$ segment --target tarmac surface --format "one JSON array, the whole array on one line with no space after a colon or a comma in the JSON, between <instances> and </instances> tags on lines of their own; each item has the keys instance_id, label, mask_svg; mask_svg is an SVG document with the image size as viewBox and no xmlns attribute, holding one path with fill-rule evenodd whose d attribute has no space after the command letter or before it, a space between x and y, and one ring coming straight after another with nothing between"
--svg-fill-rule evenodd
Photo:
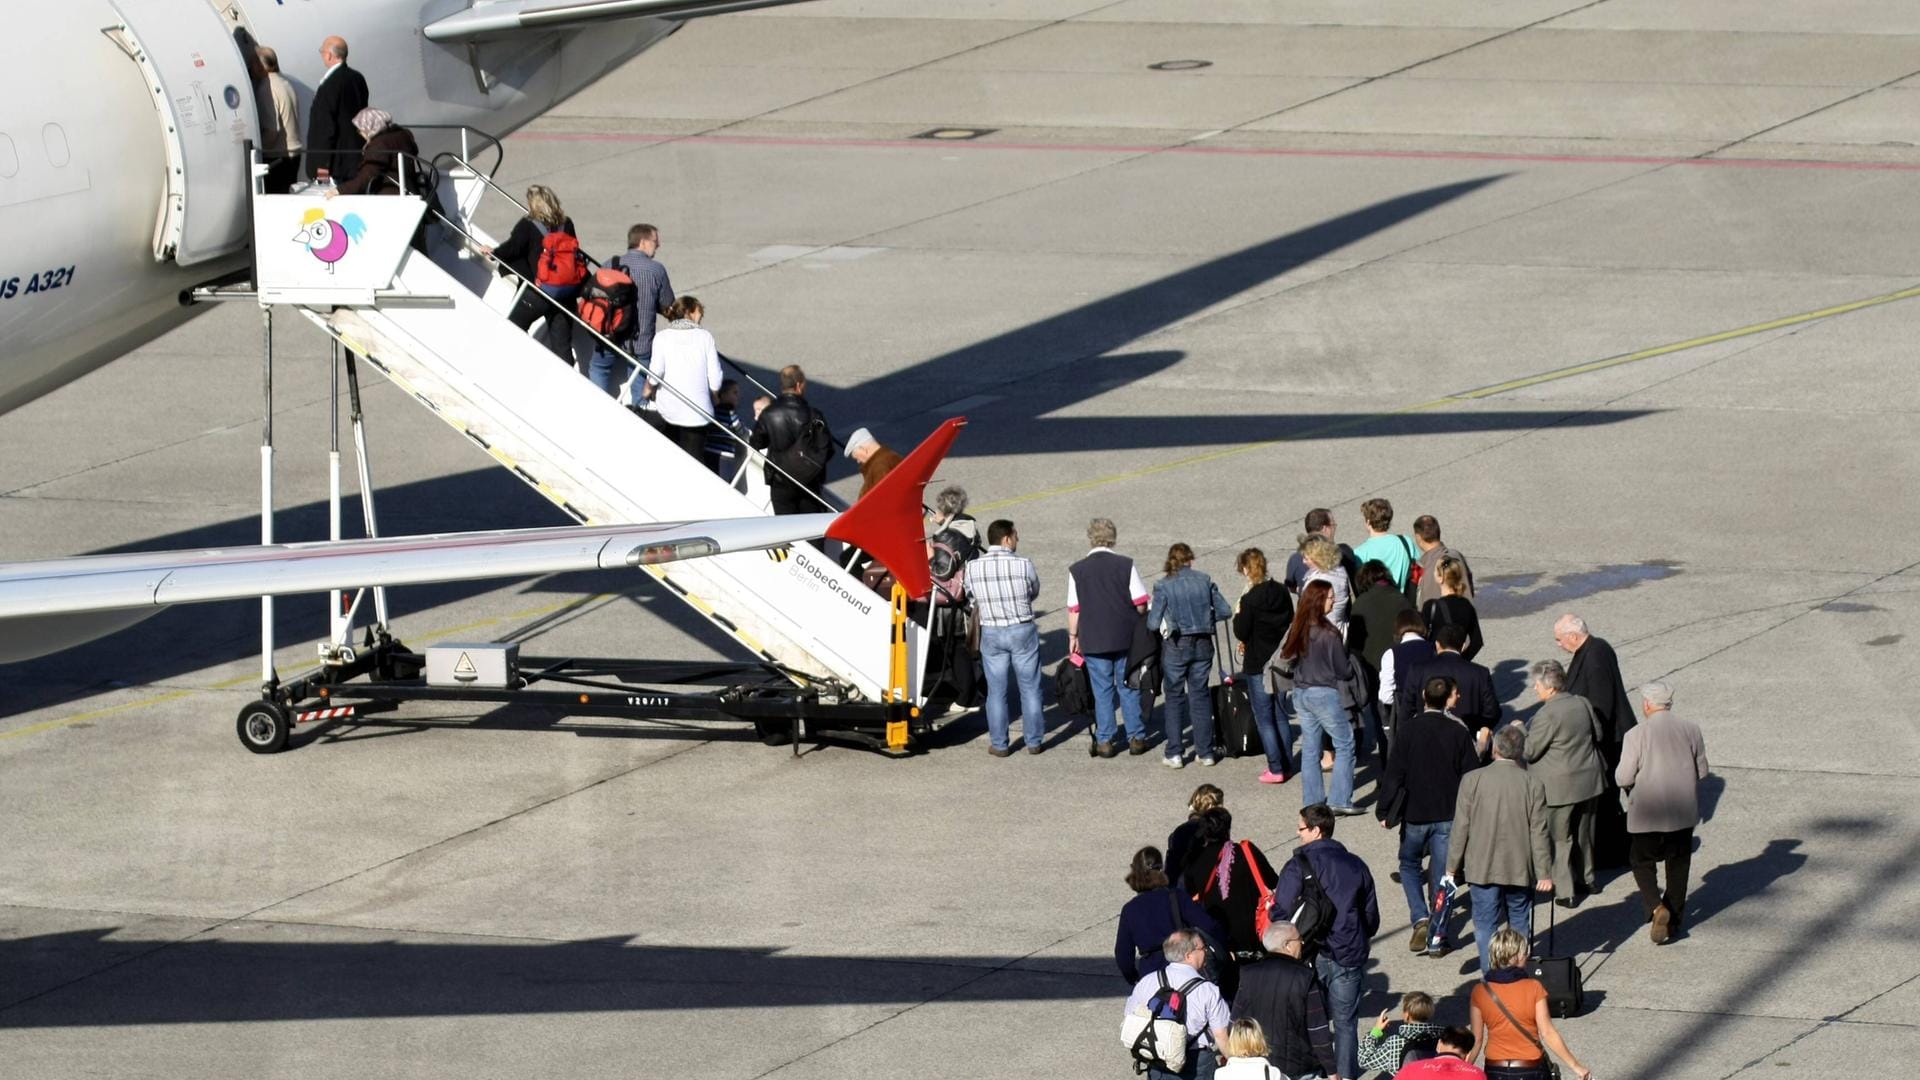
<instances>
[{"instance_id":1,"label":"tarmac surface","mask_svg":"<svg viewBox=\"0 0 1920 1080\"><path fill-rule=\"evenodd\" d=\"M1479 575L1489 663L1519 710L1525 663L1553 655L1552 618L1573 609L1619 648L1629 685L1664 677L1705 732L1712 768L1686 938L1653 948L1624 877L1559 921L1553 951L1581 957L1592 1005L1560 1028L1597 1077L1825 1077L1882 1072L1920 1046L1920 746L1910 700L1920 619L1915 378L1920 9L1876 0L1816 4L1167 0L828 1L697 22L508 142L504 179L554 186L594 252L614 251L630 220L658 223L675 285L704 299L722 350L763 370L799 361L841 432L863 423L904 449L950 413L972 420L944 477L968 487L980 517L1011 516L1042 572L1048 664L1064 652L1064 574L1092 514L1117 519L1121 548L1151 567L1179 539L1225 587L1242 546L1289 551L1305 509L1328 504L1353 540L1365 497L1436 516ZM244 753L231 725L258 674L256 605L177 609L97 644L0 671L0 1072L27 1077L1124 1077L1112 935L1131 851L1166 836L1194 783L1220 783L1241 830L1280 858L1291 845L1300 786L1261 788L1253 761L1171 773L1147 758L1090 761L1077 728L1040 758L990 759L978 716L936 752L903 761L836 746L794 757L733 733L429 708L319 731L276 758ZM251 542L256 537L259 315L229 305L0 421L0 529L7 559ZM494 636L542 653L710 657L725 646L643 578L606 574L398 591L395 618L409 643ZM378 379L367 400L383 529L393 533L556 523L549 506ZM319 333L283 318L276 395L283 539L323 536L328 375ZM1338 836L1373 866L1384 910L1361 1016L1423 988L1463 1021L1473 948L1438 962L1408 955L1390 835L1368 818L1343 820ZM282 602L282 670L310 659L325 601ZM935 128L992 129L974 139L913 138Z\"/></svg>"}]
</instances>

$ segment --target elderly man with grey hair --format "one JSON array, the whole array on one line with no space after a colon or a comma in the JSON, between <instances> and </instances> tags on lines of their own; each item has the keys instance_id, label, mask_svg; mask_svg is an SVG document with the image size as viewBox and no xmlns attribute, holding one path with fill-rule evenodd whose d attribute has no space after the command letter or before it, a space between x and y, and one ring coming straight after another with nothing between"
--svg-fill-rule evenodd
<instances>
[{"instance_id":1,"label":"elderly man with grey hair","mask_svg":"<svg viewBox=\"0 0 1920 1080\"><path fill-rule=\"evenodd\" d=\"M1069 566L1067 602L1070 653L1082 655L1092 688L1095 708L1093 754L1108 759L1118 753L1115 713L1117 707L1123 719L1131 755L1142 755L1150 748L1140 692L1126 686L1126 673L1136 625L1152 599L1132 559L1113 551L1118 531L1112 519L1097 517L1091 520L1086 533L1091 547L1085 557Z\"/></svg>"},{"instance_id":2,"label":"elderly man with grey hair","mask_svg":"<svg viewBox=\"0 0 1920 1080\"><path fill-rule=\"evenodd\" d=\"M1698 786L1710 773L1702 733L1697 724L1672 714L1673 691L1667 684L1655 681L1642 685L1644 721L1627 733L1616 777L1619 786L1632 792L1626 823L1630 835L1629 864L1646 909L1652 943L1662 945L1680 932L1684 918L1694 830L1699 823ZM1656 870L1664 864L1666 888L1662 892Z\"/></svg>"},{"instance_id":3,"label":"elderly man with grey hair","mask_svg":"<svg viewBox=\"0 0 1920 1080\"><path fill-rule=\"evenodd\" d=\"M1339 1075L1325 993L1318 981L1313 967L1302 959L1304 947L1297 928L1288 921L1274 921L1261 938L1266 957L1242 969L1231 1012L1235 1020L1252 1019L1259 1023L1268 1040L1268 1062L1285 1077L1302 1078Z\"/></svg>"},{"instance_id":4,"label":"elderly man with grey hair","mask_svg":"<svg viewBox=\"0 0 1920 1080\"><path fill-rule=\"evenodd\" d=\"M1526 732L1511 724L1492 737L1492 763L1467 774L1461 781L1449 839L1448 876L1469 886L1473 922L1483 977L1487 972L1490 940L1502 922L1530 940L1533 893L1553 890L1545 787L1520 764L1526 750Z\"/></svg>"},{"instance_id":5,"label":"elderly man with grey hair","mask_svg":"<svg viewBox=\"0 0 1920 1080\"><path fill-rule=\"evenodd\" d=\"M1545 788L1556 902L1571 908L1581 894L1594 892L1594 803L1606 788L1605 767L1598 748L1604 733L1591 705L1582 697L1565 692L1566 672L1558 661L1543 660L1531 665L1532 686L1542 705L1526 725L1525 752L1530 772Z\"/></svg>"},{"instance_id":6,"label":"elderly man with grey hair","mask_svg":"<svg viewBox=\"0 0 1920 1080\"><path fill-rule=\"evenodd\" d=\"M1201 970L1206 964L1208 948L1200 934L1190 929L1179 929L1168 935L1162 947L1167 965L1142 977L1134 987L1126 1003L1124 1015L1131 1016L1143 1012L1154 994L1167 986L1185 993L1186 1068L1177 1074L1150 1065L1146 1070L1149 1080L1204 1080L1213 1076L1219 1061L1216 1051L1225 1044L1232 1017L1219 985L1206 979Z\"/></svg>"},{"instance_id":7,"label":"elderly man with grey hair","mask_svg":"<svg viewBox=\"0 0 1920 1080\"><path fill-rule=\"evenodd\" d=\"M1611 778L1619 762L1622 740L1638 719L1627 693L1615 649L1605 640L1592 634L1584 619L1569 612L1558 617L1553 628L1555 642L1571 656L1567 665L1565 692L1587 699L1600 723L1603 734L1599 748L1606 767L1607 790L1595 806L1595 865L1602 868L1624 867L1627 862L1627 828Z\"/></svg>"}]
</instances>

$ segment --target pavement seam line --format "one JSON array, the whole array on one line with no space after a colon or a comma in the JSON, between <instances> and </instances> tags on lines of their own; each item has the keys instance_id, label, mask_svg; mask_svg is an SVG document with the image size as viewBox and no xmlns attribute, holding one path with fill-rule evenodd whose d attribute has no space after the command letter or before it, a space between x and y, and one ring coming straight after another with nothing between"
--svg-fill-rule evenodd
<instances>
[{"instance_id":1,"label":"pavement seam line","mask_svg":"<svg viewBox=\"0 0 1920 1080\"><path fill-rule=\"evenodd\" d=\"M1490 36L1416 61L1374 76L1364 77L1359 81L1231 126L1223 131L1238 131L1250 125L1310 106L1338 95L1382 81L1471 50L1542 26L1546 23L1604 4L1609 0L1590 0L1588 2L1516 27L1512 27Z\"/></svg>"},{"instance_id":2,"label":"pavement seam line","mask_svg":"<svg viewBox=\"0 0 1920 1080\"><path fill-rule=\"evenodd\" d=\"M1802 1041L1837 1023L1844 1022L1849 1015L1888 995L1920 980L1920 974L1915 974L1893 985L1848 1008L1843 1012L1822 1018L1811 1027L1779 1046L1743 1064L1719 1079L1728 1080L1763 1064L1767 1059L1790 1049Z\"/></svg>"},{"instance_id":3,"label":"pavement seam line","mask_svg":"<svg viewBox=\"0 0 1920 1080\"><path fill-rule=\"evenodd\" d=\"M1086 490L1291 443L1331 435L1405 415L1483 399L1525 387L1538 385L1805 323L1919 296L1920 285L1903 290L1624 354L1560 368L1490 386L1450 394L1424 402L1321 425L1271 439L1222 448L1166 462L982 504L977 509L992 510Z\"/></svg>"},{"instance_id":4,"label":"pavement seam line","mask_svg":"<svg viewBox=\"0 0 1920 1080\"><path fill-rule=\"evenodd\" d=\"M276 924L277 920L255 918L263 913L433 849L472 835L653 766L672 760L712 744L712 740L702 740L683 748L648 760L491 820L300 891L171 941L164 942L101 968L0 1006L0 1014L149 956L243 923Z\"/></svg>"}]
</instances>

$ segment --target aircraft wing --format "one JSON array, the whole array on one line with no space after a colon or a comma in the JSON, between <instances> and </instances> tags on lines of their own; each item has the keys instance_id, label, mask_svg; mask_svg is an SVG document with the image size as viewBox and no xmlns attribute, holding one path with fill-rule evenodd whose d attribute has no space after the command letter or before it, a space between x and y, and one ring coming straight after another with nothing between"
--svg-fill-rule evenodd
<instances>
[{"instance_id":1,"label":"aircraft wing","mask_svg":"<svg viewBox=\"0 0 1920 1080\"><path fill-rule=\"evenodd\" d=\"M16 643L0 651L15 660L35 653L18 651L38 638L67 644L121 626L170 604L349 589L641 566L726 553L774 548L824 534L860 547L887 566L911 597L923 597L932 585L924 547L922 501L925 487L965 420L949 419L864 497L842 513L751 517L637 525L579 526L88 556L0 565L0 640ZM129 617L91 618L105 612L131 613Z\"/></svg>"},{"instance_id":2,"label":"aircraft wing","mask_svg":"<svg viewBox=\"0 0 1920 1080\"><path fill-rule=\"evenodd\" d=\"M455 42L512 36L517 32L571 29L604 20L648 17L681 20L795 3L804 0L501 0L477 5L429 24L422 31L430 41Z\"/></svg>"}]
</instances>

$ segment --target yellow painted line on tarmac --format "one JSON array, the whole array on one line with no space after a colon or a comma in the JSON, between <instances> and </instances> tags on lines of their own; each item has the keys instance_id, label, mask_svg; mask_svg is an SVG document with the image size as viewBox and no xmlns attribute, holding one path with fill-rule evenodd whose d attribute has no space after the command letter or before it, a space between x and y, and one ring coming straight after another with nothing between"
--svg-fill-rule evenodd
<instances>
[{"instance_id":1,"label":"yellow painted line on tarmac","mask_svg":"<svg viewBox=\"0 0 1920 1080\"><path fill-rule=\"evenodd\" d=\"M1798 325L1920 296L1920 285L1909 288L1602 359L1564 367L1471 390L1454 393L1428 401L1312 427L1276 438L1217 449L1149 466L1124 471L976 505L975 511L990 511L1133 480L1290 443L1332 435L1396 417L1462 403Z\"/></svg>"},{"instance_id":2,"label":"yellow painted line on tarmac","mask_svg":"<svg viewBox=\"0 0 1920 1080\"><path fill-rule=\"evenodd\" d=\"M10 731L0 732L0 740L41 733L123 712L155 706L203 692L226 690L261 682L258 671L216 683L202 690L198 688L172 690L131 701L37 723ZM474 630L546 615L579 604L589 604L610 598L613 594L598 594L584 599L577 597L426 632L415 640L431 642ZM312 645L281 651L291 663L302 655L311 655ZM280 657L277 653L275 665L280 666Z\"/></svg>"}]
</instances>

